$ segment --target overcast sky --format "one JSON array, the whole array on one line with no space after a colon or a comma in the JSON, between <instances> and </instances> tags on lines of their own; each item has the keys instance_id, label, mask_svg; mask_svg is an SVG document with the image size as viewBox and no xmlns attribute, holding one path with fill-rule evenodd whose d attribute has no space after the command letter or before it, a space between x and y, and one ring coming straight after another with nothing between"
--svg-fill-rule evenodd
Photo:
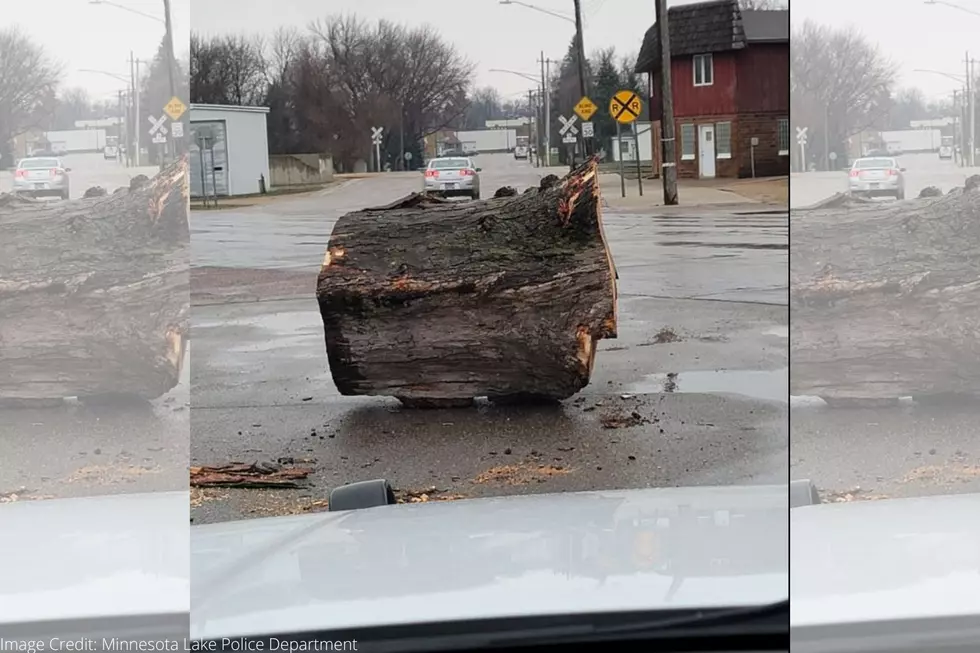
<instances>
[{"instance_id":1,"label":"overcast sky","mask_svg":"<svg viewBox=\"0 0 980 653\"><path fill-rule=\"evenodd\" d=\"M927 96L936 97L949 96L954 88L958 88L962 85L957 81L936 73L916 72L916 69L928 69L961 76L965 75L965 51L972 47L977 51L970 55L980 57L980 15L973 15L944 4L929 5L923 0L791 0L791 20L794 26L801 25L807 19L835 26L853 25L861 30L869 40L878 44L882 52L899 65L901 85L919 87ZM954 4L980 12L980 0L957 0Z\"/></svg>"},{"instance_id":2,"label":"overcast sky","mask_svg":"<svg viewBox=\"0 0 980 653\"><path fill-rule=\"evenodd\" d=\"M84 72L85 68L130 77L128 60L130 49L139 59L152 60L165 32L163 23L108 4L92 4L91 0L45 0L37 2L1 0L0 27L18 26L46 49L50 56L63 65L65 87L84 86L95 100L116 97L117 91L126 87L123 81L104 74ZM180 58L188 51L191 3L197 0L171 0L175 53ZM112 0L113 4L123 6L163 20L164 14L163 0Z\"/></svg>"},{"instance_id":3,"label":"overcast sky","mask_svg":"<svg viewBox=\"0 0 980 653\"><path fill-rule=\"evenodd\" d=\"M491 72L495 68L512 70L540 77L539 52L544 51L547 58L562 59L574 33L574 23L518 5L502 5L497 0L193 0L193 29L205 35L247 32L270 32L280 25L306 26L311 20L335 13L352 12L371 21L383 18L407 25L432 24L477 66L477 85L493 85L505 96L524 95L535 84L514 74ZM644 33L655 21L654 0L582 0L586 51L613 46L622 54L638 54ZM573 0L528 0L526 3L574 18ZM669 5L686 4L690 1L671 0Z\"/></svg>"}]
</instances>

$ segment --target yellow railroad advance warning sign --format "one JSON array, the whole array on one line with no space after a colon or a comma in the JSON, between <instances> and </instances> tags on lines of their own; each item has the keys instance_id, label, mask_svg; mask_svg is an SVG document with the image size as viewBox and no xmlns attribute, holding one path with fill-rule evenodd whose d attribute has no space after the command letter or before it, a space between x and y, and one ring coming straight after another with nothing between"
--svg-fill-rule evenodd
<instances>
[{"instance_id":1,"label":"yellow railroad advance warning sign","mask_svg":"<svg viewBox=\"0 0 980 653\"><path fill-rule=\"evenodd\" d=\"M174 95L164 107L164 111L172 120L177 121L185 112L187 108L185 104L178 98Z\"/></svg>"},{"instance_id":2,"label":"yellow railroad advance warning sign","mask_svg":"<svg viewBox=\"0 0 980 653\"><path fill-rule=\"evenodd\" d=\"M642 109L642 103L639 97L634 91L626 90L621 90L616 93L610 101L609 110L611 116L620 123L625 124L633 122L640 116Z\"/></svg>"},{"instance_id":3,"label":"yellow railroad advance warning sign","mask_svg":"<svg viewBox=\"0 0 980 653\"><path fill-rule=\"evenodd\" d=\"M597 105L587 96L583 96L574 107L573 110L583 122L588 122L598 109Z\"/></svg>"}]
</instances>

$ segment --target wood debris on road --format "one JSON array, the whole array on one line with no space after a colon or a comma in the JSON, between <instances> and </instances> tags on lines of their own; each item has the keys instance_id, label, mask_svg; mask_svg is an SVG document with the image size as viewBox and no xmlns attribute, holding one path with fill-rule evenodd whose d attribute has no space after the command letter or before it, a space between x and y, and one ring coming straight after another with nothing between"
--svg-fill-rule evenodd
<instances>
[{"instance_id":1,"label":"wood debris on road","mask_svg":"<svg viewBox=\"0 0 980 653\"><path fill-rule=\"evenodd\" d=\"M262 489L271 488L298 488L302 486L297 482L305 480L314 470L310 468L286 467L270 463L246 463L235 462L218 466L198 466L190 468L190 486L195 487L228 487Z\"/></svg>"}]
</instances>

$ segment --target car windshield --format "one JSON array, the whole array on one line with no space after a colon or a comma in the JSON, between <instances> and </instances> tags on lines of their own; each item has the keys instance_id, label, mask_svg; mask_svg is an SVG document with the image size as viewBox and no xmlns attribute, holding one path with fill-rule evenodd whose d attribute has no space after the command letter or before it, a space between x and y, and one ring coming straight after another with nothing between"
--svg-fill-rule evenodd
<instances>
[{"instance_id":1,"label":"car windshield","mask_svg":"<svg viewBox=\"0 0 980 653\"><path fill-rule=\"evenodd\" d=\"M450 159L438 159L431 161L430 166L431 169L461 169L470 167L470 163L467 159L457 158Z\"/></svg>"},{"instance_id":2,"label":"car windshield","mask_svg":"<svg viewBox=\"0 0 980 653\"><path fill-rule=\"evenodd\" d=\"M192 516L196 525L345 508L369 497L409 504L451 501L460 518L424 547L445 563L452 547L487 547L507 565L493 538L511 527L482 520L479 498L601 490L773 484L781 501L786 497L789 392L789 175L801 123L791 121L787 85L789 10L745 12L752 72L735 70L746 57L718 49L701 27L729 21L744 3L696 2L679 13L678 34L693 35L680 51L707 52L676 60L676 134L661 136L649 86L657 83L654 2L582 0L583 37L520 3L469 2L394 15L362 0L303 3L267 3L245 24L232 0L209 0L193 13L191 153L189 187L202 206L193 215L194 367L191 452ZM639 557L658 570L692 569L680 544L654 526L634 538ZM595 541L610 566L590 554L569 564L603 580L634 566L632 556L615 553L623 532ZM661 175L661 137L675 149L676 174ZM538 4L574 15L570 0L534 0ZM490 40L461 37L460 15ZM376 550L385 538L362 535L356 546ZM231 98L266 109L228 107ZM550 569L545 548L531 556ZM750 86L735 104L726 94ZM202 195L217 186L216 202ZM785 544L785 528L772 535Z\"/></svg>"},{"instance_id":3,"label":"car windshield","mask_svg":"<svg viewBox=\"0 0 980 653\"><path fill-rule=\"evenodd\" d=\"M859 159L854 164L854 169L875 169L896 168L896 162L894 159L886 158L870 158L868 159Z\"/></svg>"},{"instance_id":4,"label":"car windshield","mask_svg":"<svg viewBox=\"0 0 980 653\"><path fill-rule=\"evenodd\" d=\"M31 158L27 159L23 159L19 164L20 169L43 169L56 168L60 166L60 162L58 159L48 158Z\"/></svg>"},{"instance_id":5,"label":"car windshield","mask_svg":"<svg viewBox=\"0 0 980 653\"><path fill-rule=\"evenodd\" d=\"M971 151L973 125L980 123L975 91L950 87L958 56L937 42L918 50L905 47L926 32L943 29L944 39L965 44L976 41L977 19L939 5L915 18L900 12L855 14L844 0L793 0L793 48L792 77L803 81L792 90L793 122L807 133L792 151L797 171L808 170L792 180L791 343L791 426L792 478L811 479L826 502L859 502L980 491L980 431L972 426L980 420L980 350L976 349L978 278L976 246L980 239L975 186L980 150ZM841 162L850 160L852 173L842 189ZM860 174L860 171L903 170L902 175ZM941 545L935 550L940 558L950 552ZM847 57L833 44L847 43Z\"/></svg>"}]
</instances>

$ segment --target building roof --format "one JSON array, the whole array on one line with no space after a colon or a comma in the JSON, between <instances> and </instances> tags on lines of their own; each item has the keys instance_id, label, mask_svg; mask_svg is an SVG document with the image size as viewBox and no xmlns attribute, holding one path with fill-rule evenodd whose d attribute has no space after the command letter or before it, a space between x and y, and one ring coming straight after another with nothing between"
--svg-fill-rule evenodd
<instances>
[{"instance_id":1,"label":"building roof","mask_svg":"<svg viewBox=\"0 0 980 653\"><path fill-rule=\"evenodd\" d=\"M788 42L790 37L789 10L742 10L741 13L746 42L751 43L761 42L766 43Z\"/></svg>"},{"instance_id":2,"label":"building roof","mask_svg":"<svg viewBox=\"0 0 980 653\"><path fill-rule=\"evenodd\" d=\"M706 2L669 7L668 13L671 56L690 56L696 54L721 52L741 49L752 43L775 42L789 42L789 14L787 10L740 10L738 0L711 0ZM657 23L653 24L646 32L634 70L638 72L658 71L660 64L660 42Z\"/></svg>"},{"instance_id":3,"label":"building roof","mask_svg":"<svg viewBox=\"0 0 980 653\"><path fill-rule=\"evenodd\" d=\"M215 111L238 112L249 113L269 113L269 107L257 106L226 105L216 104L207 104L191 103L190 108L193 112L194 110Z\"/></svg>"}]
</instances>

